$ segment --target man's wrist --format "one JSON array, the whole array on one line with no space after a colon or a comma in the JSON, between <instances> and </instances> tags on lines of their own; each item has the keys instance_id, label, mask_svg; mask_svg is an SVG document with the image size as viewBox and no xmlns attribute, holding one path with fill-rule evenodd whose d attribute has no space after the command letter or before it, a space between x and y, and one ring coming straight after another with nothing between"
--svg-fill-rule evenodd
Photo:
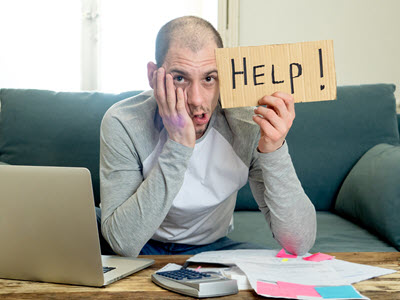
<instances>
[{"instance_id":1,"label":"man's wrist","mask_svg":"<svg viewBox=\"0 0 400 300\"><path fill-rule=\"evenodd\" d=\"M264 152L260 150L258 146L257 147L257 152L260 153L265 154L272 153L282 148L282 147L285 143L285 139L282 144L277 148L275 150L271 151Z\"/></svg>"},{"instance_id":2,"label":"man's wrist","mask_svg":"<svg viewBox=\"0 0 400 300\"><path fill-rule=\"evenodd\" d=\"M165 150L169 151L173 151L177 153L183 160L189 159L191 156L195 148L187 146L174 140L170 138L168 138L166 143L164 146Z\"/></svg>"}]
</instances>

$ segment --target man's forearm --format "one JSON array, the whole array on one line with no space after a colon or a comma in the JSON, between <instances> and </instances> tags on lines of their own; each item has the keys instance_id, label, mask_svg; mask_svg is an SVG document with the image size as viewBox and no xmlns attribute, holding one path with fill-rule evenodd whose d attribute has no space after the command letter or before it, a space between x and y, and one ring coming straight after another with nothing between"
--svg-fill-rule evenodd
<instances>
[{"instance_id":1,"label":"man's forearm","mask_svg":"<svg viewBox=\"0 0 400 300\"><path fill-rule=\"evenodd\" d=\"M163 150L157 162L145 180L138 176L138 172L131 171L121 173L118 171L108 170L106 163L102 162L102 186L102 231L105 238L110 244L114 251L123 256L137 256L144 245L153 235L164 219L168 212L176 195L180 190L189 159L192 152L190 148L179 145L169 139L164 146Z\"/></svg>"},{"instance_id":2,"label":"man's forearm","mask_svg":"<svg viewBox=\"0 0 400 300\"><path fill-rule=\"evenodd\" d=\"M295 172L287 147L286 142L281 148L274 152L265 155L261 153L258 158L261 169L255 177L262 180L257 180L250 181L251 186L254 194L258 195L256 199L261 210L269 222L272 231L276 240L288 251L294 254L301 255L310 250L314 243L316 234L316 219L315 208L305 193Z\"/></svg>"}]
</instances>

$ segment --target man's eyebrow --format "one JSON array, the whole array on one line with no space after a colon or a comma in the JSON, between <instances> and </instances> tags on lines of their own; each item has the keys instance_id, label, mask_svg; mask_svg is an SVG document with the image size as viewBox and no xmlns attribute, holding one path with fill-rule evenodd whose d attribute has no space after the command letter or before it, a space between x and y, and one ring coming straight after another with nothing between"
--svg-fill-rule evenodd
<instances>
[{"instance_id":1,"label":"man's eyebrow","mask_svg":"<svg viewBox=\"0 0 400 300\"><path fill-rule=\"evenodd\" d=\"M204 73L205 76L207 76L213 73L217 73L218 75L218 70L216 69L211 70L209 71Z\"/></svg>"},{"instance_id":2,"label":"man's eyebrow","mask_svg":"<svg viewBox=\"0 0 400 300\"><path fill-rule=\"evenodd\" d=\"M182 76L188 77L190 73L184 70L174 68L170 70L169 69L169 73L174 73L180 75L184 75ZM217 69L214 69L207 71L203 73L203 76L207 77L213 73L217 73L218 75L218 71Z\"/></svg>"},{"instance_id":3,"label":"man's eyebrow","mask_svg":"<svg viewBox=\"0 0 400 300\"><path fill-rule=\"evenodd\" d=\"M170 72L168 73L176 73L180 75L185 75L185 76L189 74L189 73L183 70L179 69L172 69L168 71Z\"/></svg>"}]
</instances>

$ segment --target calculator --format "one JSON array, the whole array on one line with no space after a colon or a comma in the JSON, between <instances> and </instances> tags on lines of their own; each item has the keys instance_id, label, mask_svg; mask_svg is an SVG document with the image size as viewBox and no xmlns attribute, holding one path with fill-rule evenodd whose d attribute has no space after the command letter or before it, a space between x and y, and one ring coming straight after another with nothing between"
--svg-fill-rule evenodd
<instances>
[{"instance_id":1,"label":"calculator","mask_svg":"<svg viewBox=\"0 0 400 300\"><path fill-rule=\"evenodd\" d=\"M199 298L224 296L238 293L238 286L236 280L227 278L217 273L198 272L194 270L186 269L178 269L180 270L168 271L160 271L152 274L152 281L162 287L175 292L186 295Z\"/></svg>"}]
</instances>

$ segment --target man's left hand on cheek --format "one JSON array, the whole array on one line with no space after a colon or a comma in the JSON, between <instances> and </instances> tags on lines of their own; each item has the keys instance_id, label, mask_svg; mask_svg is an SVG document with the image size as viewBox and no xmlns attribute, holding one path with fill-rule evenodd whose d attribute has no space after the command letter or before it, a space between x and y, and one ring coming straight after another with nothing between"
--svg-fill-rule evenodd
<instances>
[{"instance_id":1,"label":"man's left hand on cheek","mask_svg":"<svg viewBox=\"0 0 400 300\"><path fill-rule=\"evenodd\" d=\"M258 101L258 105L266 105L266 107L258 106L254 111L256 115L253 116L253 120L260 126L261 136L258 145L258 152L267 153L273 152L282 146L289 131L293 123L295 116L294 100L291 95L281 92L275 92L274 94L265 96Z\"/></svg>"}]
</instances>

